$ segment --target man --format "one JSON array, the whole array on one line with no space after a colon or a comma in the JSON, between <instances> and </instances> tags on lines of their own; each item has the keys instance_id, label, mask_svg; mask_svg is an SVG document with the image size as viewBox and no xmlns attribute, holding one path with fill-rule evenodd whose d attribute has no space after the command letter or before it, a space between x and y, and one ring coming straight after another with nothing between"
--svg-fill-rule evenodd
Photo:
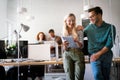
<instances>
[{"instance_id":1,"label":"man","mask_svg":"<svg viewBox=\"0 0 120 80\"><path fill-rule=\"evenodd\" d=\"M54 30L52 29L49 30L49 35L50 35L48 39L50 41L56 41L58 44L59 45L63 44L62 43L61 37L60 37L56 35L55 34Z\"/></svg>"},{"instance_id":2,"label":"man","mask_svg":"<svg viewBox=\"0 0 120 80\"><path fill-rule=\"evenodd\" d=\"M115 38L116 32L115 27L112 25L103 21L102 17L103 13L102 9L99 7L95 7L88 10L88 11L90 22L90 23L84 30L85 35L88 37L88 51L90 55L90 61L94 77L95 80L110 80L110 70L112 61L113 53L111 49L113 46L113 42Z\"/></svg>"},{"instance_id":3,"label":"man","mask_svg":"<svg viewBox=\"0 0 120 80\"><path fill-rule=\"evenodd\" d=\"M48 33L49 33L48 41L55 41L58 45L58 58L61 58L62 56L61 52L62 53L61 51L61 47L62 41L60 36L55 35L55 33L54 29L49 29ZM63 72L62 68L63 70L63 65L61 64L56 64L52 65L48 65L49 68L48 69L49 72L58 72L56 71L61 70ZM52 60L56 59L56 51L55 46L51 46L51 59L54 59Z\"/></svg>"},{"instance_id":4,"label":"man","mask_svg":"<svg viewBox=\"0 0 120 80\"><path fill-rule=\"evenodd\" d=\"M62 42L61 37L60 37L56 35L55 34L54 30L52 28L51 30L50 28L49 33L48 41L56 41L58 45L59 49L59 55L61 52L61 46ZM55 46L51 46L51 57L55 57Z\"/></svg>"}]
</instances>

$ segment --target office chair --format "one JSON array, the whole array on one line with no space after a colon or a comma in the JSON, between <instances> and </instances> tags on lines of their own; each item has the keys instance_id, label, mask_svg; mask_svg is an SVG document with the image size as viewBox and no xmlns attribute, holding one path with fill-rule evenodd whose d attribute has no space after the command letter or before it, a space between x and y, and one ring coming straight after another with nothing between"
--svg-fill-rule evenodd
<instances>
[{"instance_id":1,"label":"office chair","mask_svg":"<svg viewBox=\"0 0 120 80\"><path fill-rule=\"evenodd\" d=\"M18 73L19 75L19 80L27 80L28 74L28 66L19 66L19 74L18 71L18 67L17 66L10 68L7 72L7 78L6 76L7 80L18 80Z\"/></svg>"},{"instance_id":2,"label":"office chair","mask_svg":"<svg viewBox=\"0 0 120 80\"><path fill-rule=\"evenodd\" d=\"M32 78L32 80L33 80L37 77L41 78L44 77L45 69L45 65L30 65L28 68L28 77Z\"/></svg>"},{"instance_id":3,"label":"office chair","mask_svg":"<svg viewBox=\"0 0 120 80\"><path fill-rule=\"evenodd\" d=\"M0 80L6 80L6 76L4 67L2 66L0 66Z\"/></svg>"}]
</instances>

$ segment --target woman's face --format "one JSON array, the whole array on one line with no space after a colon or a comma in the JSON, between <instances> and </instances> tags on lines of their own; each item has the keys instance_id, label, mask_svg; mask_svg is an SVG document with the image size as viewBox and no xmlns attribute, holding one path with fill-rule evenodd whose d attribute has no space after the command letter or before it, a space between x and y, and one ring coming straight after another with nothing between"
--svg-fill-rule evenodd
<instances>
[{"instance_id":1,"label":"woman's face","mask_svg":"<svg viewBox=\"0 0 120 80\"><path fill-rule=\"evenodd\" d=\"M41 33L39 35L39 39L43 40L44 35Z\"/></svg>"},{"instance_id":2,"label":"woman's face","mask_svg":"<svg viewBox=\"0 0 120 80\"><path fill-rule=\"evenodd\" d=\"M66 19L66 24L69 28L73 28L75 25L75 17L73 16L71 16Z\"/></svg>"}]
</instances>

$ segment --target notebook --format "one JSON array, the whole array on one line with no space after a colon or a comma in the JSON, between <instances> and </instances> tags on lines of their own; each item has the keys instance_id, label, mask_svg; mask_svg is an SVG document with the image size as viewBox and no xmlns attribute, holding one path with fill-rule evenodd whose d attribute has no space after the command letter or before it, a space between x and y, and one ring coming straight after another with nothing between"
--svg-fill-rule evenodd
<instances>
[{"instance_id":1,"label":"notebook","mask_svg":"<svg viewBox=\"0 0 120 80\"><path fill-rule=\"evenodd\" d=\"M37 44L35 45L28 45L28 59L38 60L42 61L49 60L51 59L50 54L50 44Z\"/></svg>"},{"instance_id":2,"label":"notebook","mask_svg":"<svg viewBox=\"0 0 120 80\"><path fill-rule=\"evenodd\" d=\"M73 37L71 36L65 36L67 37L62 37L62 41L65 42L63 41L68 41L69 45L67 46L70 48L78 48L77 44L75 43Z\"/></svg>"}]
</instances>

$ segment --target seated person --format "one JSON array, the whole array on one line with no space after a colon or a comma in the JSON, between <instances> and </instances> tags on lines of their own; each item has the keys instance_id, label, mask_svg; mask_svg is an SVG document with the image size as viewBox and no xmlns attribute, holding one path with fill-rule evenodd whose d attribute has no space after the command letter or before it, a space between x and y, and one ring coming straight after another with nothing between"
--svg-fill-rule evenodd
<instances>
[{"instance_id":1,"label":"seated person","mask_svg":"<svg viewBox=\"0 0 120 80\"><path fill-rule=\"evenodd\" d=\"M50 41L56 41L58 45L58 54L59 56L57 57L62 58L62 54L61 49L62 40L60 36L55 35L54 29L50 29L49 32L49 36L47 40ZM61 64L54 64L52 65L48 65L48 69L49 67L48 72L57 72L58 68L60 72L64 72L63 71L63 65ZM55 46L51 46L51 58L55 59L54 58L56 57L56 53ZM62 71L60 71L60 70L61 70Z\"/></svg>"},{"instance_id":2,"label":"seated person","mask_svg":"<svg viewBox=\"0 0 120 80\"><path fill-rule=\"evenodd\" d=\"M59 51L58 50L60 56L61 54L61 47L62 41L60 36L55 35L55 33L53 29L50 29L49 32L49 36L47 40L50 41L56 41L58 45L58 49ZM51 57L55 57L56 56L55 53L55 46L51 46Z\"/></svg>"},{"instance_id":3,"label":"seated person","mask_svg":"<svg viewBox=\"0 0 120 80\"><path fill-rule=\"evenodd\" d=\"M33 80L37 78L40 80L42 80L43 76L44 78L44 74L45 68L44 70L45 66L46 65L32 65L28 67L29 69L29 74L28 74L30 78L31 76L32 80ZM36 37L38 43L43 44L44 41L46 41L46 37L44 33L43 32L39 32Z\"/></svg>"},{"instance_id":4,"label":"seated person","mask_svg":"<svg viewBox=\"0 0 120 80\"><path fill-rule=\"evenodd\" d=\"M43 43L43 41L46 41L46 37L44 33L42 32L40 32L38 33L36 38L38 43Z\"/></svg>"}]
</instances>

